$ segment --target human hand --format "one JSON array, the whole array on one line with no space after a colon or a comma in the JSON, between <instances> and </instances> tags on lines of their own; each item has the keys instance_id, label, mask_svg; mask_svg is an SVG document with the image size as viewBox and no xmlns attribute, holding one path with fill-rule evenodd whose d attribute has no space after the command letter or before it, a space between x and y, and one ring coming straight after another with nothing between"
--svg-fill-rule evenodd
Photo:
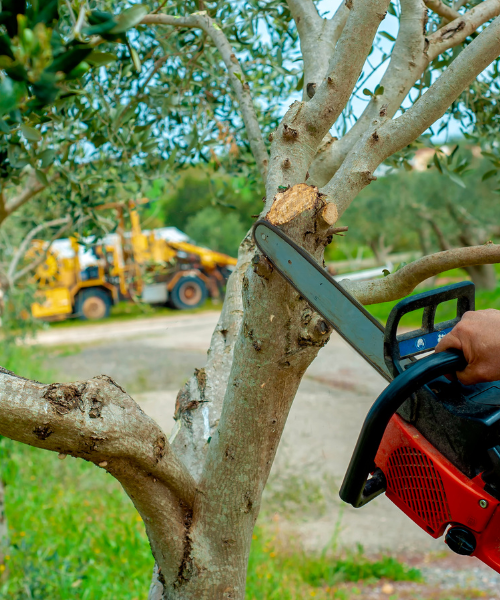
<instances>
[{"instance_id":1,"label":"human hand","mask_svg":"<svg viewBox=\"0 0 500 600\"><path fill-rule=\"evenodd\" d=\"M450 349L457 349L462 351L468 364L464 370L457 372L457 377L462 384L467 385L483 382L487 382L500 380L500 310L487 309L478 311L470 311L465 313L460 321L451 332L443 337L436 347L435 351L440 352Z\"/></svg>"}]
</instances>

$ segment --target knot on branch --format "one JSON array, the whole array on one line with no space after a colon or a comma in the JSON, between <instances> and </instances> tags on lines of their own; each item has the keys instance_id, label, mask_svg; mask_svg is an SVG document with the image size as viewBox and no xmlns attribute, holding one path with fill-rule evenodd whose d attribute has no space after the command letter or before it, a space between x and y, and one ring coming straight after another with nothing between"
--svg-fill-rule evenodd
<instances>
[{"instance_id":1,"label":"knot on branch","mask_svg":"<svg viewBox=\"0 0 500 600\"><path fill-rule=\"evenodd\" d=\"M306 89L307 94L309 98L313 98L316 92L317 85L315 82L311 82L307 84Z\"/></svg>"},{"instance_id":2,"label":"knot on branch","mask_svg":"<svg viewBox=\"0 0 500 600\"><path fill-rule=\"evenodd\" d=\"M297 130L290 127L285 123L283 126L283 138L287 141L296 141L298 137L298 132Z\"/></svg>"},{"instance_id":3,"label":"knot on branch","mask_svg":"<svg viewBox=\"0 0 500 600\"><path fill-rule=\"evenodd\" d=\"M273 266L266 257L257 253L252 258L252 267L254 272L260 277L268 280L273 271Z\"/></svg>"},{"instance_id":4,"label":"knot on branch","mask_svg":"<svg viewBox=\"0 0 500 600\"><path fill-rule=\"evenodd\" d=\"M87 383L74 383L70 384L58 383L54 383L49 385L42 395L43 398L47 399L54 410L61 415L65 415L77 408L83 413L84 411L83 395L87 387Z\"/></svg>"},{"instance_id":5,"label":"knot on branch","mask_svg":"<svg viewBox=\"0 0 500 600\"><path fill-rule=\"evenodd\" d=\"M298 340L298 345L302 347L309 346L316 346L321 347L325 345L329 339L332 328L320 315L309 308L306 308L301 315L301 321L303 326L300 330Z\"/></svg>"},{"instance_id":6,"label":"knot on branch","mask_svg":"<svg viewBox=\"0 0 500 600\"><path fill-rule=\"evenodd\" d=\"M337 207L334 203L330 202L325 205L320 214L323 221L325 225L329 227L336 223L339 217Z\"/></svg>"},{"instance_id":7,"label":"knot on branch","mask_svg":"<svg viewBox=\"0 0 500 600\"><path fill-rule=\"evenodd\" d=\"M191 395L190 384L189 380L179 392L176 399L174 418L176 420L182 419L187 425L191 425L192 419L190 412L194 410L199 406L201 402L200 398L196 398Z\"/></svg>"},{"instance_id":8,"label":"knot on branch","mask_svg":"<svg viewBox=\"0 0 500 600\"><path fill-rule=\"evenodd\" d=\"M362 171L362 176L365 180L367 184L369 184L373 181L377 181L377 177L373 175L373 173L369 171L364 171L363 173Z\"/></svg>"}]
</instances>

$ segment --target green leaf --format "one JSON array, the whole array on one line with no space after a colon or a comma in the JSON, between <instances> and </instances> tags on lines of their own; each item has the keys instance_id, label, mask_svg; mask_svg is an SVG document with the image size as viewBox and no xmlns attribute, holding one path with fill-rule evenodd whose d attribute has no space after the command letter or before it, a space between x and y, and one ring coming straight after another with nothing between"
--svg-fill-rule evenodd
<instances>
[{"instance_id":1,"label":"green leaf","mask_svg":"<svg viewBox=\"0 0 500 600\"><path fill-rule=\"evenodd\" d=\"M463 188L466 188L466 186L462 179L456 174L453 172L447 171L446 174L450 179L458 185Z\"/></svg>"},{"instance_id":2,"label":"green leaf","mask_svg":"<svg viewBox=\"0 0 500 600\"><path fill-rule=\"evenodd\" d=\"M88 20L91 25L94 25L109 21L114 21L114 14L101 11L97 11L93 10L88 16Z\"/></svg>"},{"instance_id":3,"label":"green leaf","mask_svg":"<svg viewBox=\"0 0 500 600\"><path fill-rule=\"evenodd\" d=\"M82 62L69 72L66 77L67 80L78 79L84 75L84 74L90 70L91 66L86 61L82 61Z\"/></svg>"},{"instance_id":4,"label":"green leaf","mask_svg":"<svg viewBox=\"0 0 500 600\"><path fill-rule=\"evenodd\" d=\"M14 61L8 56L6 55L0 55L0 69L5 69L11 67Z\"/></svg>"},{"instance_id":5,"label":"green leaf","mask_svg":"<svg viewBox=\"0 0 500 600\"><path fill-rule=\"evenodd\" d=\"M373 96L373 94L368 88L364 88L366 89L363 89L362 93L367 96Z\"/></svg>"},{"instance_id":6,"label":"green leaf","mask_svg":"<svg viewBox=\"0 0 500 600\"><path fill-rule=\"evenodd\" d=\"M393 42L397 41L396 40L392 35L386 32L379 32L379 36L380 35Z\"/></svg>"},{"instance_id":7,"label":"green leaf","mask_svg":"<svg viewBox=\"0 0 500 600\"><path fill-rule=\"evenodd\" d=\"M391 274L389 270L385 269L383 269L382 272L384 276L385 277L386 277Z\"/></svg>"},{"instance_id":8,"label":"green leaf","mask_svg":"<svg viewBox=\"0 0 500 600\"><path fill-rule=\"evenodd\" d=\"M457 144L454 149L451 153L447 158L447 163L450 164L451 164L452 161L459 148L459 145Z\"/></svg>"},{"instance_id":9,"label":"green leaf","mask_svg":"<svg viewBox=\"0 0 500 600\"><path fill-rule=\"evenodd\" d=\"M18 104L26 93L26 88L23 83L11 80L8 76L0 80L0 116L1 116L17 108Z\"/></svg>"},{"instance_id":10,"label":"green leaf","mask_svg":"<svg viewBox=\"0 0 500 600\"><path fill-rule=\"evenodd\" d=\"M302 73L302 75L298 82L296 87L296 91L300 91L303 89L304 81L304 76Z\"/></svg>"},{"instance_id":11,"label":"green leaf","mask_svg":"<svg viewBox=\"0 0 500 600\"><path fill-rule=\"evenodd\" d=\"M35 174L36 178L40 184L45 185L43 186L48 186L48 180L44 172L37 169L35 169Z\"/></svg>"},{"instance_id":12,"label":"green leaf","mask_svg":"<svg viewBox=\"0 0 500 600\"><path fill-rule=\"evenodd\" d=\"M391 1L388 7L388 10L389 14L390 14L397 17L398 16L396 10L394 6Z\"/></svg>"},{"instance_id":13,"label":"green leaf","mask_svg":"<svg viewBox=\"0 0 500 600\"><path fill-rule=\"evenodd\" d=\"M56 57L46 70L52 73L61 71L65 73L69 73L74 69L94 51L90 45L84 45L80 44L71 48L66 52Z\"/></svg>"},{"instance_id":14,"label":"green leaf","mask_svg":"<svg viewBox=\"0 0 500 600\"><path fill-rule=\"evenodd\" d=\"M498 173L498 171L497 169L493 169L483 174L482 179L482 181L484 181L492 177L496 174Z\"/></svg>"},{"instance_id":15,"label":"green leaf","mask_svg":"<svg viewBox=\"0 0 500 600\"><path fill-rule=\"evenodd\" d=\"M375 90L374 95L377 96L382 95L384 92L384 86L377 86Z\"/></svg>"},{"instance_id":16,"label":"green leaf","mask_svg":"<svg viewBox=\"0 0 500 600\"><path fill-rule=\"evenodd\" d=\"M0 131L5 134L9 134L10 133L10 129L9 127L3 118L0 118Z\"/></svg>"},{"instance_id":17,"label":"green leaf","mask_svg":"<svg viewBox=\"0 0 500 600\"><path fill-rule=\"evenodd\" d=\"M234 76L239 80L242 85L245 83L245 82L240 72L234 72Z\"/></svg>"},{"instance_id":18,"label":"green leaf","mask_svg":"<svg viewBox=\"0 0 500 600\"><path fill-rule=\"evenodd\" d=\"M443 170L439 159L437 153L435 153L433 159L433 161L440 173L443 173Z\"/></svg>"},{"instance_id":19,"label":"green leaf","mask_svg":"<svg viewBox=\"0 0 500 600\"><path fill-rule=\"evenodd\" d=\"M36 129L25 124L22 124L20 127L22 133L25 138L29 141L31 141L36 142L41 140L42 136L39 130Z\"/></svg>"},{"instance_id":20,"label":"green leaf","mask_svg":"<svg viewBox=\"0 0 500 600\"><path fill-rule=\"evenodd\" d=\"M141 63L140 58L136 50L130 45L129 44L129 49L132 61L134 65L135 70L139 73L141 72L142 67Z\"/></svg>"},{"instance_id":21,"label":"green leaf","mask_svg":"<svg viewBox=\"0 0 500 600\"><path fill-rule=\"evenodd\" d=\"M53 162L56 154L54 150L50 149L48 149L39 154L37 158L41 160L40 165L41 168L45 168L51 165Z\"/></svg>"},{"instance_id":22,"label":"green leaf","mask_svg":"<svg viewBox=\"0 0 500 600\"><path fill-rule=\"evenodd\" d=\"M88 37L96 35L102 35L110 32L117 24L114 19L110 19L91 26L82 28L82 33Z\"/></svg>"},{"instance_id":23,"label":"green leaf","mask_svg":"<svg viewBox=\"0 0 500 600\"><path fill-rule=\"evenodd\" d=\"M135 5L130 8L125 10L120 14L114 17L117 23L108 33L116 34L123 33L139 24L142 19L148 14L149 8L144 5Z\"/></svg>"},{"instance_id":24,"label":"green leaf","mask_svg":"<svg viewBox=\"0 0 500 600\"><path fill-rule=\"evenodd\" d=\"M117 56L115 54L108 52L102 52L94 51L85 59L90 65L99 67L108 64L117 60Z\"/></svg>"}]
</instances>

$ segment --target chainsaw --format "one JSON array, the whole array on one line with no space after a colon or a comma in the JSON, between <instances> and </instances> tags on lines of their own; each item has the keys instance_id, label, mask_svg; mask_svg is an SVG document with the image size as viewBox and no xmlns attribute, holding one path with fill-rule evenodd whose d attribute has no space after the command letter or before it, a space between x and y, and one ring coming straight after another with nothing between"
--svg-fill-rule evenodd
<instances>
[{"instance_id":1,"label":"chainsaw","mask_svg":"<svg viewBox=\"0 0 500 600\"><path fill-rule=\"evenodd\" d=\"M445 542L455 553L476 557L500 573L500 400L500 382L464 386L455 378L451 380L445 376L464 369L467 363L459 351L432 352L441 338L452 330L466 311L475 310L474 284L463 282L408 297L397 304L390 314L385 328L375 319L303 249L267 221L261 220L254 225L254 238L257 246L276 269L389 384L373 404L364 422L340 490L340 498L358 509L383 493L422 529L435 538L445 535ZM422 309L422 325L417 331L397 333L403 315ZM450 321L435 323L437 305L456 300L456 317Z\"/></svg>"}]
</instances>

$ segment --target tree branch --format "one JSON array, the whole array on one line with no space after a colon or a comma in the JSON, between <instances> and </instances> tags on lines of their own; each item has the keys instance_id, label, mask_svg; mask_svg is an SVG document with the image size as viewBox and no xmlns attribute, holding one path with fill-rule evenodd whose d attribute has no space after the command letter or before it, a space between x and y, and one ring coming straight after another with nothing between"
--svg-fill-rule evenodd
<instances>
[{"instance_id":1,"label":"tree branch","mask_svg":"<svg viewBox=\"0 0 500 600\"><path fill-rule=\"evenodd\" d=\"M445 19L451 21L461 16L459 12L451 7L445 4L440 0L425 0L426 6L434 12Z\"/></svg>"},{"instance_id":2,"label":"tree branch","mask_svg":"<svg viewBox=\"0 0 500 600\"><path fill-rule=\"evenodd\" d=\"M401 9L400 26L389 64L380 82L380 87L384 90L382 94L373 96L360 117L346 135L328 146L316 156L309 170L311 179L309 183L317 185L325 185L339 168L345 158L366 131L383 106L387 116L392 117L397 111L409 91L428 64L428 58L426 54L427 43L424 35L425 25L427 18L427 9L423 0L401 0Z\"/></svg>"},{"instance_id":3,"label":"tree branch","mask_svg":"<svg viewBox=\"0 0 500 600\"><path fill-rule=\"evenodd\" d=\"M9 200L5 204L5 212L0 215L0 224L5 220L4 219L27 202L34 196L45 189L47 187L38 181L34 171L30 171L25 189L17 196ZM60 173L55 173L49 184L52 183L60 177Z\"/></svg>"},{"instance_id":4,"label":"tree branch","mask_svg":"<svg viewBox=\"0 0 500 600\"><path fill-rule=\"evenodd\" d=\"M298 30L304 67L303 101L307 101L312 96L308 91L308 85L316 86L323 81L327 73L329 63L333 55L337 42L341 35L349 14L349 10L343 1L331 19L321 18L312 0L286 0Z\"/></svg>"},{"instance_id":5,"label":"tree branch","mask_svg":"<svg viewBox=\"0 0 500 600\"><path fill-rule=\"evenodd\" d=\"M310 183L320 186L325 185L338 170L348 154L369 128L383 106L388 117L394 116L412 87L423 73L431 61L450 48L459 45L479 27L492 18L500 14L500 0L487 0L459 17L459 21L450 23L427 38L424 34L426 10L423 0L401 0L402 13L399 32L389 65L380 83L384 90L381 95L373 96L363 113L351 129L339 140L325 147L324 151L318 153L310 167Z\"/></svg>"},{"instance_id":6,"label":"tree branch","mask_svg":"<svg viewBox=\"0 0 500 600\"><path fill-rule=\"evenodd\" d=\"M308 168L321 142L344 108L358 79L371 48L374 36L381 21L385 16L389 0L356 0L352 6L336 50L328 68L328 76L317 88L314 97L308 102L295 102L287 112L273 138L269 175L267 182L267 196L270 201L280 185L289 186L305 181Z\"/></svg>"},{"instance_id":7,"label":"tree branch","mask_svg":"<svg viewBox=\"0 0 500 600\"><path fill-rule=\"evenodd\" d=\"M394 153L408 145L442 116L450 105L460 94L500 53L500 18L497 18L485 29L463 50L446 70L419 100L401 116L392 121L382 114L379 120L374 121L371 130L367 132L349 155L331 181L320 191L333 196L340 215L345 211L354 197L374 179L373 173L377 166Z\"/></svg>"},{"instance_id":8,"label":"tree branch","mask_svg":"<svg viewBox=\"0 0 500 600\"><path fill-rule=\"evenodd\" d=\"M361 282L353 282L346 280L340 282L346 290L355 296L362 304L366 305L396 300L404 297L411 293L418 284L445 271L457 268L487 264L500 263L500 245L494 244L487 244L482 246L475 246L463 248L458 248L437 253L421 258L386 277L376 280Z\"/></svg>"},{"instance_id":9,"label":"tree branch","mask_svg":"<svg viewBox=\"0 0 500 600\"><path fill-rule=\"evenodd\" d=\"M184 526L185 512L191 510L196 496L196 484L182 463L173 452L164 433L154 421L146 415L128 394L108 376L101 375L86 381L45 385L25 379L0 367L0 434L25 444L85 459L104 469L118 480L131 498L144 520L154 555L165 577L175 580L184 550Z\"/></svg>"},{"instance_id":10,"label":"tree branch","mask_svg":"<svg viewBox=\"0 0 500 600\"><path fill-rule=\"evenodd\" d=\"M500 0L486 0L465 13L444 26L429 36L429 47L427 51L429 62L433 60L446 50L464 42L466 38L476 31L479 27L491 19L500 15Z\"/></svg>"},{"instance_id":11,"label":"tree branch","mask_svg":"<svg viewBox=\"0 0 500 600\"><path fill-rule=\"evenodd\" d=\"M170 25L178 27L200 28L208 34L219 51L228 71L230 81L239 103L242 116L252 152L263 180L266 180L269 158L254 108L249 85L245 80L245 76L240 64L227 38L219 26L206 12L206 10L183 17L179 17L162 14L150 14L145 16L141 22L143 24L157 24Z\"/></svg>"}]
</instances>

